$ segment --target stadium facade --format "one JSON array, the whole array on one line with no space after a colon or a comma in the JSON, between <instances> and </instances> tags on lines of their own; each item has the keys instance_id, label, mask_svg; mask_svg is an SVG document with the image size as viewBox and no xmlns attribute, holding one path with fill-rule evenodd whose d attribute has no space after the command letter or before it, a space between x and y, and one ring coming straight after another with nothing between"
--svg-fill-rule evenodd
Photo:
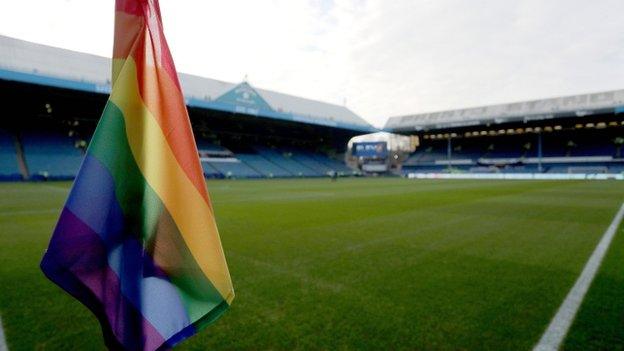
<instances>
[{"instance_id":1,"label":"stadium facade","mask_svg":"<svg viewBox=\"0 0 624 351\"><path fill-rule=\"evenodd\" d=\"M390 132L417 136L419 141L418 149L403 163L402 172L406 174L439 173L472 173L587 174L618 174L624 172L624 90L604 92L479 107L393 117L389 119L384 129Z\"/></svg>"},{"instance_id":2,"label":"stadium facade","mask_svg":"<svg viewBox=\"0 0 624 351\"><path fill-rule=\"evenodd\" d=\"M597 93L393 117L388 119L384 131L410 136L416 149L413 153L385 159L371 158L375 164L386 163L388 169L407 174L461 173L466 174L498 173L563 174L621 174L624 170L624 90ZM244 81L237 84L181 73L180 77L205 176L212 178L316 177L334 173L354 174L353 168L365 169L364 162L345 164L345 152L349 160L347 144L351 138L377 130L346 107L256 88ZM5 116L0 123L0 180L33 179L71 179L77 173L86 146L96 126L111 89L109 58L82 53L0 36L0 88Z\"/></svg>"},{"instance_id":3,"label":"stadium facade","mask_svg":"<svg viewBox=\"0 0 624 351\"><path fill-rule=\"evenodd\" d=\"M180 79L206 177L225 177L242 178L323 176L334 172L349 174L353 171L344 164L344 154L348 140L353 136L374 131L373 127L346 107L256 88L247 82L232 83L180 73ZM74 177L80 165L84 150L94 130L111 89L110 74L111 60L107 58L33 43L0 35L0 91L6 116L0 123L0 179L66 179Z\"/></svg>"}]
</instances>

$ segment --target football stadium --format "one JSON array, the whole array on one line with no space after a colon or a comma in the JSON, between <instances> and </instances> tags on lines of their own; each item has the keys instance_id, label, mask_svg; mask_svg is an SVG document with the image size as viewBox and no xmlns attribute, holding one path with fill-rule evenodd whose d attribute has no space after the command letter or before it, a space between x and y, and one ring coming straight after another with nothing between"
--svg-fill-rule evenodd
<instances>
[{"instance_id":1,"label":"football stadium","mask_svg":"<svg viewBox=\"0 0 624 351\"><path fill-rule=\"evenodd\" d=\"M183 331L166 336L162 349L203 350L612 350L624 349L624 230L620 226L624 211L624 89L389 117L383 128L377 128L347 107L256 87L249 82L227 82L179 72L180 85L205 183L236 297L226 313L208 314ZM37 350L148 349L147 335L140 345L103 343L118 332L110 316L116 314L123 325L132 325L121 303L102 307L102 314L75 289L76 282L61 284L41 265L42 257L55 250L52 232L56 235L71 201L70 192L93 191L97 195L71 211L111 217L111 209L100 210L97 204L106 195L81 178L92 166L92 152L102 156L114 141L101 122L120 83L111 79L112 59L0 35L0 94L5 118L0 123L0 350ZM145 297L151 290L122 286L120 292L160 334L169 326L162 315L173 308ZM86 271L103 263L92 261L81 268L91 298L105 299L117 293ZM163 199L174 225L185 228L179 218L193 220L196 212L175 212ZM164 273L141 266L142 278L167 274L176 285L174 269L162 263ZM149 202L132 204L132 198L120 207L133 206L149 221ZM140 198L161 194L149 178ZM112 271L121 277L136 261L127 261ZM72 250L88 255L92 246L77 246ZM174 242L169 256L183 255ZM200 299L191 292L184 299L187 312L190 299ZM120 168L129 180L134 169ZM158 295L164 293L160 285L150 285Z\"/></svg>"}]
</instances>

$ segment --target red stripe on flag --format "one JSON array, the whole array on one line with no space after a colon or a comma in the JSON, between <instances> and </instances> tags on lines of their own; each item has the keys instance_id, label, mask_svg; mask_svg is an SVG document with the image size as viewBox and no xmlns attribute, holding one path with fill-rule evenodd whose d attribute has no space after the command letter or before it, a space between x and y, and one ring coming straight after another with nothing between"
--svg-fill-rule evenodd
<instances>
[{"instance_id":1,"label":"red stripe on flag","mask_svg":"<svg viewBox=\"0 0 624 351\"><path fill-rule=\"evenodd\" d=\"M146 0L116 0L115 10L123 12L137 16L143 16L143 7L148 5Z\"/></svg>"}]
</instances>

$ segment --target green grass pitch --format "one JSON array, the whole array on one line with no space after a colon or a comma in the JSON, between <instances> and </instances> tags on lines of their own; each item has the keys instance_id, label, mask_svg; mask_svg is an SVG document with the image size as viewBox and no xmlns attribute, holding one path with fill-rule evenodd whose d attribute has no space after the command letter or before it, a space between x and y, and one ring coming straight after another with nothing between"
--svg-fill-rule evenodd
<instances>
[{"instance_id":1,"label":"green grass pitch","mask_svg":"<svg viewBox=\"0 0 624 351\"><path fill-rule=\"evenodd\" d=\"M624 181L435 181L380 178L376 179L303 180L209 181L208 184L237 296L232 307L218 322L182 344L179 350L260 350L322 349L529 350L536 343L581 270L624 198ZM10 350L82 350L103 348L98 324L86 308L45 279L38 266L70 184L69 183L0 183L0 314ZM624 235L620 229L565 342L565 350L624 349Z\"/></svg>"}]
</instances>

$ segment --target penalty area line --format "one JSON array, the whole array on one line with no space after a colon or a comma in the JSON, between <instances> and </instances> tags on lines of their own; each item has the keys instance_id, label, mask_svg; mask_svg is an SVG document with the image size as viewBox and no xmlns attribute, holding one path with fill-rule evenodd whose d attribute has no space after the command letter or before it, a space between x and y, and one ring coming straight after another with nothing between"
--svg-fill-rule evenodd
<instances>
[{"instance_id":1,"label":"penalty area line","mask_svg":"<svg viewBox=\"0 0 624 351\"><path fill-rule=\"evenodd\" d=\"M8 348L5 337L4 330L1 317L0 318L0 351L8 351Z\"/></svg>"},{"instance_id":2,"label":"penalty area line","mask_svg":"<svg viewBox=\"0 0 624 351\"><path fill-rule=\"evenodd\" d=\"M623 203L588 260L580 275L553 318L539 341L532 350L535 351L555 351L559 349L563 341L569 330L581 304L598 270L624 216L624 203Z\"/></svg>"}]
</instances>

